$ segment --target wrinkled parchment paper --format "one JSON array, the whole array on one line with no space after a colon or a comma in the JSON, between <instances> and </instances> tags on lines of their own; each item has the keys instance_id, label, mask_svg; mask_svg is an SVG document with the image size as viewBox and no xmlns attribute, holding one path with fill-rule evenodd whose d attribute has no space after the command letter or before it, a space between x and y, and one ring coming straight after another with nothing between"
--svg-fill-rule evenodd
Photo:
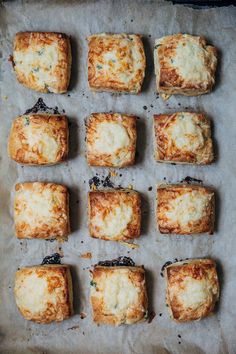
<instances>
[{"instance_id":1,"label":"wrinkled parchment paper","mask_svg":"<svg viewBox=\"0 0 236 354\"><path fill-rule=\"evenodd\" d=\"M236 79L236 11L235 7L199 10L181 6L173 6L170 2L148 1L108 1L9 1L0 5L0 55L1 65L0 80L1 88L0 101L0 188L1 298L0 327L1 353L54 353L61 354L78 353L147 354L188 353L236 354L236 308L235 304L236 282L236 140ZM28 322L21 317L16 308L13 295L14 275L17 268L26 265L40 264L43 257L59 250L58 243L39 240L17 240L14 236L12 209L13 190L15 183L21 181L51 181L65 184L70 188L72 233L67 243L62 244L63 262L72 265L76 316L59 324L41 325ZM85 133L84 118L92 112L111 111L138 114L138 157L136 165L122 170L122 175L110 178L116 185L126 187L130 184L143 195L143 226L142 237L138 240L139 248L133 250L121 244L92 239L88 236L86 209L89 186L88 180L97 173L100 177L108 175L108 169L88 167L84 156L85 144ZM144 264L147 271L147 277L150 309L156 311L156 316L150 324L146 323L116 328L104 326L97 326L92 323L89 302L89 267L100 260L115 258L121 255L131 256L137 265ZM173 96L166 102L156 97L152 53L155 38L178 32L204 35L208 41L218 47L220 55L216 87L212 94L192 98ZM87 51L86 36L97 32L126 32L143 34L148 65L143 91L139 96L127 95L112 95L108 93L91 93L88 88L86 59ZM12 51L12 41L16 32L25 30L36 31L60 31L72 36L73 70L69 95L41 94L22 87L16 80L8 58ZM41 96L49 107L58 106L59 110L65 110L70 120L70 158L68 162L54 167L23 167L10 160L7 155L7 137L13 119L35 103ZM217 259L222 291L216 315L195 323L177 324L170 320L165 303L165 283L160 274L162 266L166 261L189 257L209 257ZM188 175L203 180L205 185L213 186L217 192L217 230L214 235L176 237L160 235L155 228L155 204L156 184L164 180L176 183ZM157 164L153 158L152 133L152 114L186 109L206 112L212 120L217 159L214 165L203 167ZM92 252L92 259L80 258L86 252ZM88 315L84 320L80 318L81 311Z\"/></svg>"}]
</instances>

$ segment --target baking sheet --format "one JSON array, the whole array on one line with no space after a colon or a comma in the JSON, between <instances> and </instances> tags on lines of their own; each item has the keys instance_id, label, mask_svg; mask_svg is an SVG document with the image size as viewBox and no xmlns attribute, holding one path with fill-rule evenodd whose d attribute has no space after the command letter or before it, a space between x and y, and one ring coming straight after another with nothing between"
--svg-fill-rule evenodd
<instances>
[{"instance_id":1,"label":"baking sheet","mask_svg":"<svg viewBox=\"0 0 236 354\"><path fill-rule=\"evenodd\" d=\"M1 62L0 81L0 194L1 297L0 328L1 353L64 353L113 353L157 354L178 353L209 353L213 354L236 353L236 309L235 305L236 277L236 210L235 155L236 121L235 117L236 67L236 8L232 7L216 9L198 10L161 1L19 1L5 2L0 5L0 58ZM14 274L18 267L39 264L45 256L59 250L58 243L37 240L19 241L14 237L12 213L13 188L17 181L51 181L65 184L70 188L72 232L68 242L61 245L61 251L64 255L63 263L72 264L75 298L75 316L59 324L41 325L25 321L18 313L13 298ZM92 112L111 111L138 114L138 157L136 165L122 170L122 176L110 177L115 185L126 187L130 184L143 195L143 226L142 237L138 240L139 248L132 250L121 244L92 239L88 235L86 209L89 181L97 172L101 178L108 175L108 169L88 167L84 156L85 142L84 118ZM88 268L99 260L110 259L121 255L131 256L137 265L144 264L147 271L147 275L150 309L156 311L156 316L151 323L116 328L92 324L89 302L89 289ZM172 96L166 103L155 94L155 82L152 56L154 39L174 32L184 32L206 36L207 40L219 48L220 55L217 84L213 93L199 97ZM143 33L148 65L143 91L139 96L92 93L88 89L86 64L87 44L85 38L92 33L105 32ZM73 73L70 93L65 95L41 94L30 90L17 83L8 58L11 53L14 33L25 30L38 31L60 31L71 35L73 50ZM54 167L22 167L7 158L7 138L12 120L34 104L40 96L49 107L58 106L59 110L65 110L70 120L70 158L68 162ZM162 265L167 261L182 258L207 256L217 259L222 290L220 303L215 316L194 323L176 324L170 320L165 304L165 283L160 273ZM217 192L217 230L214 235L180 237L159 235L155 226L155 196L156 184L162 181L177 182L188 175L203 180L206 185L213 186ZM212 118L217 159L213 165L203 167L156 164L153 158L152 133L152 114L186 109L206 112ZM92 259L83 259L80 254L92 252ZM84 320L80 318L81 311L88 315Z\"/></svg>"}]
</instances>

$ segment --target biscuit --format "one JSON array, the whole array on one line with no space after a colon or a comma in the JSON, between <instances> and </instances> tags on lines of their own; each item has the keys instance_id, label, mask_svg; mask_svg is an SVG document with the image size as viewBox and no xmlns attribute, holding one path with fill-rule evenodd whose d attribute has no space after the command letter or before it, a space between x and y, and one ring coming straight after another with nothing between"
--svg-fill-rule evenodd
<instances>
[{"instance_id":1,"label":"biscuit","mask_svg":"<svg viewBox=\"0 0 236 354\"><path fill-rule=\"evenodd\" d=\"M157 222L158 228L161 233L168 234L174 233L175 234L189 234L206 233L213 234L214 228L215 202L214 191L205 187L194 185L173 185L162 185L157 188Z\"/></svg>"},{"instance_id":2,"label":"biscuit","mask_svg":"<svg viewBox=\"0 0 236 354\"><path fill-rule=\"evenodd\" d=\"M55 93L63 93L67 91L69 85L71 69L71 50L69 37L63 33L45 32L20 32L15 35L13 54L13 64L17 79L20 83L29 88L41 92L46 93L50 92Z\"/></svg>"},{"instance_id":3,"label":"biscuit","mask_svg":"<svg viewBox=\"0 0 236 354\"><path fill-rule=\"evenodd\" d=\"M88 82L91 90L99 91L124 92L136 94L140 92L145 73L146 61L143 44L140 35L128 34L112 34L103 33L91 35L87 38L89 47L88 54Z\"/></svg>"},{"instance_id":4,"label":"biscuit","mask_svg":"<svg viewBox=\"0 0 236 354\"><path fill-rule=\"evenodd\" d=\"M14 293L17 306L20 312L24 318L41 324L48 323L55 321L61 321L73 315L73 292L70 268L68 265L44 265L40 266L35 266L22 268L16 272Z\"/></svg>"},{"instance_id":5,"label":"biscuit","mask_svg":"<svg viewBox=\"0 0 236 354\"><path fill-rule=\"evenodd\" d=\"M141 199L138 192L131 190L105 190L103 191L93 191L89 192L88 209L89 228L90 236L104 240L119 241L125 241L140 237L141 221Z\"/></svg>"},{"instance_id":6,"label":"biscuit","mask_svg":"<svg viewBox=\"0 0 236 354\"><path fill-rule=\"evenodd\" d=\"M68 124L66 116L60 115L38 114L32 114L28 115L23 115L15 119L12 126L8 142L8 149L10 157L14 160L19 163L31 165L49 165L59 163L65 160L68 154Z\"/></svg>"},{"instance_id":7,"label":"biscuit","mask_svg":"<svg viewBox=\"0 0 236 354\"><path fill-rule=\"evenodd\" d=\"M175 34L163 37L155 41L154 57L157 91L165 96L166 95L178 94L190 96L196 96L210 92L215 82L215 74L217 62L217 52L215 47L208 45L203 37L189 35L187 34Z\"/></svg>"},{"instance_id":8,"label":"biscuit","mask_svg":"<svg viewBox=\"0 0 236 354\"><path fill-rule=\"evenodd\" d=\"M87 132L86 144L87 146L87 161L90 166L119 167L117 168L133 165L135 160L136 142L137 137L136 126L136 117L117 113L93 113L86 122Z\"/></svg>"},{"instance_id":9,"label":"biscuit","mask_svg":"<svg viewBox=\"0 0 236 354\"><path fill-rule=\"evenodd\" d=\"M65 186L52 183L31 182L27 183L18 183L15 187L14 212L15 230L17 238L35 238L50 239L67 240L67 237L70 232L69 213L69 196L67 188Z\"/></svg>"},{"instance_id":10,"label":"biscuit","mask_svg":"<svg viewBox=\"0 0 236 354\"><path fill-rule=\"evenodd\" d=\"M90 297L93 313L93 319L95 323L100 324L116 325L137 323L145 320L147 313L148 300L147 297L145 279L145 271L143 267L137 267L117 266L113 267L95 266L91 272L90 293Z\"/></svg>"},{"instance_id":11,"label":"biscuit","mask_svg":"<svg viewBox=\"0 0 236 354\"><path fill-rule=\"evenodd\" d=\"M210 259L193 259L191 260L183 261L171 264L165 268L165 275L167 284L166 301L172 317L175 321L180 322L195 320L199 320L213 313L215 304L219 298L219 284L217 275L215 262Z\"/></svg>"},{"instance_id":12,"label":"biscuit","mask_svg":"<svg viewBox=\"0 0 236 354\"><path fill-rule=\"evenodd\" d=\"M204 114L189 112L177 112L172 114L166 114L154 115L155 150L155 158L158 162L192 164L209 164L214 160L213 145L211 137L211 131L210 122Z\"/></svg>"}]
</instances>

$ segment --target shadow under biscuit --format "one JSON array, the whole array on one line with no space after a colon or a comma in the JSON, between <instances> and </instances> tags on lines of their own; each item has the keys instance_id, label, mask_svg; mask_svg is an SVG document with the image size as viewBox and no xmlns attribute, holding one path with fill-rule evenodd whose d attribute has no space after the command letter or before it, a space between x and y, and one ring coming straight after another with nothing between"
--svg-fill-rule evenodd
<instances>
[{"instance_id":1,"label":"shadow under biscuit","mask_svg":"<svg viewBox=\"0 0 236 354\"><path fill-rule=\"evenodd\" d=\"M148 301L148 317L147 321L149 321L149 323L156 317L156 313L154 310L154 276L152 272L148 269L145 268L145 273L146 285Z\"/></svg>"},{"instance_id":2,"label":"shadow under biscuit","mask_svg":"<svg viewBox=\"0 0 236 354\"><path fill-rule=\"evenodd\" d=\"M79 152L79 131L78 122L76 118L72 118L70 117L68 118L69 136L69 147L68 160L70 160L74 159L78 156Z\"/></svg>"},{"instance_id":3,"label":"shadow under biscuit","mask_svg":"<svg viewBox=\"0 0 236 354\"><path fill-rule=\"evenodd\" d=\"M70 204L69 208L70 212L70 223L71 233L78 231L81 218L81 208L79 196L79 188L76 186L70 186L69 188Z\"/></svg>"},{"instance_id":4,"label":"shadow under biscuit","mask_svg":"<svg viewBox=\"0 0 236 354\"><path fill-rule=\"evenodd\" d=\"M140 92L144 92L148 91L149 87L151 83L151 80L153 76L154 67L153 54L153 49L148 38L144 36L142 39L143 42L146 59L146 65L145 76L142 87L142 91Z\"/></svg>"},{"instance_id":5,"label":"shadow under biscuit","mask_svg":"<svg viewBox=\"0 0 236 354\"><path fill-rule=\"evenodd\" d=\"M80 312L80 300L81 291L79 277L77 273L77 270L75 266L70 265L72 281L73 293L73 303L74 315L79 314Z\"/></svg>"},{"instance_id":6,"label":"shadow under biscuit","mask_svg":"<svg viewBox=\"0 0 236 354\"><path fill-rule=\"evenodd\" d=\"M146 141L146 136L147 128L144 119L140 118L141 119L137 119L137 138L135 162L135 165L137 165L143 162L145 157Z\"/></svg>"},{"instance_id":7,"label":"shadow under biscuit","mask_svg":"<svg viewBox=\"0 0 236 354\"><path fill-rule=\"evenodd\" d=\"M147 195L144 194L139 192L141 196L141 237L148 234L149 227L150 221L150 203L148 198Z\"/></svg>"},{"instance_id":8,"label":"shadow under biscuit","mask_svg":"<svg viewBox=\"0 0 236 354\"><path fill-rule=\"evenodd\" d=\"M79 78L79 65L80 67L79 58L79 48L77 40L72 36L70 36L71 50L72 59L71 72L70 81L67 94L68 94L68 92L73 90L76 86L78 82Z\"/></svg>"}]
</instances>

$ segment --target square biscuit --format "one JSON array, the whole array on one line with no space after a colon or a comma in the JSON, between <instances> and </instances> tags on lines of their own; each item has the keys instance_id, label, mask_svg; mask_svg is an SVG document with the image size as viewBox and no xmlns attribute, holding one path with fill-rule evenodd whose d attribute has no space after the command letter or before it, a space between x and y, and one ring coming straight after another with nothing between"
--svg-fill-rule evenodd
<instances>
[{"instance_id":1,"label":"square biscuit","mask_svg":"<svg viewBox=\"0 0 236 354\"><path fill-rule=\"evenodd\" d=\"M100 266L95 266L91 272L90 293L90 297L93 313L93 319L95 323L100 324L116 325L117 326L123 324L132 324L144 321L146 317L148 304L145 280L145 271L143 267L138 267L116 266L112 267Z\"/></svg>"},{"instance_id":2,"label":"square biscuit","mask_svg":"<svg viewBox=\"0 0 236 354\"><path fill-rule=\"evenodd\" d=\"M14 293L17 306L20 312L25 319L44 324L56 321L62 321L73 315L73 292L70 268L68 265L42 265L38 266L26 267L21 269L16 272Z\"/></svg>"},{"instance_id":3,"label":"square biscuit","mask_svg":"<svg viewBox=\"0 0 236 354\"><path fill-rule=\"evenodd\" d=\"M211 137L211 127L209 119L203 114L191 112L177 112L172 114L164 114L154 115L155 150L155 158L158 162L190 164L210 164L214 159L212 138Z\"/></svg>"},{"instance_id":4,"label":"square biscuit","mask_svg":"<svg viewBox=\"0 0 236 354\"><path fill-rule=\"evenodd\" d=\"M59 163L67 159L68 151L68 122L66 116L60 115L38 114L32 114L28 115L23 115L16 118L13 122L8 142L8 149L10 157L14 160L19 163L31 165L49 165Z\"/></svg>"},{"instance_id":5,"label":"square biscuit","mask_svg":"<svg viewBox=\"0 0 236 354\"><path fill-rule=\"evenodd\" d=\"M86 138L87 152L87 161L90 166L119 167L117 168L133 165L135 160L137 134L136 129L136 117L133 116L115 113L93 113L88 119L86 123L87 134Z\"/></svg>"},{"instance_id":6,"label":"square biscuit","mask_svg":"<svg viewBox=\"0 0 236 354\"><path fill-rule=\"evenodd\" d=\"M72 63L70 41L68 36L62 33L46 32L20 32L15 35L13 54L13 64L17 79L20 83L29 88L41 92L46 93L50 92L55 93L63 93L67 91L69 85L71 69L71 61Z\"/></svg>"},{"instance_id":7,"label":"square biscuit","mask_svg":"<svg viewBox=\"0 0 236 354\"><path fill-rule=\"evenodd\" d=\"M205 187L194 185L173 185L162 185L157 188L157 225L160 232L164 234L189 234L206 233L213 234L214 228L215 202L214 191Z\"/></svg>"},{"instance_id":8,"label":"square biscuit","mask_svg":"<svg viewBox=\"0 0 236 354\"><path fill-rule=\"evenodd\" d=\"M90 236L92 237L110 241L122 241L131 240L140 236L141 222L141 200L140 195L138 192L131 190L106 190L102 191L93 191L89 192L88 209L89 228Z\"/></svg>"},{"instance_id":9,"label":"square biscuit","mask_svg":"<svg viewBox=\"0 0 236 354\"><path fill-rule=\"evenodd\" d=\"M155 40L154 58L157 91L165 96L166 95L178 94L190 96L194 96L204 94L210 92L215 82L215 74L217 62L217 52L215 47L206 44L205 38L186 34L174 34Z\"/></svg>"},{"instance_id":10,"label":"square biscuit","mask_svg":"<svg viewBox=\"0 0 236 354\"><path fill-rule=\"evenodd\" d=\"M18 239L27 238L55 239L62 240L67 240L67 237L70 232L69 213L69 194L67 188L62 185L51 183L30 182L26 183L18 183L15 187L14 212L15 230Z\"/></svg>"},{"instance_id":11,"label":"square biscuit","mask_svg":"<svg viewBox=\"0 0 236 354\"><path fill-rule=\"evenodd\" d=\"M91 35L87 38L88 42L88 82L91 90L98 91L123 92L136 94L140 92L145 74L146 62L145 54L143 44L140 35L128 34L112 34L103 33Z\"/></svg>"},{"instance_id":12,"label":"square biscuit","mask_svg":"<svg viewBox=\"0 0 236 354\"><path fill-rule=\"evenodd\" d=\"M165 276L167 284L166 297L167 304L171 314L171 316L175 321L180 322L195 320L199 320L213 313L215 305L219 298L219 285L216 268L216 265L214 261L210 259L192 259L171 264L165 268Z\"/></svg>"}]
</instances>

